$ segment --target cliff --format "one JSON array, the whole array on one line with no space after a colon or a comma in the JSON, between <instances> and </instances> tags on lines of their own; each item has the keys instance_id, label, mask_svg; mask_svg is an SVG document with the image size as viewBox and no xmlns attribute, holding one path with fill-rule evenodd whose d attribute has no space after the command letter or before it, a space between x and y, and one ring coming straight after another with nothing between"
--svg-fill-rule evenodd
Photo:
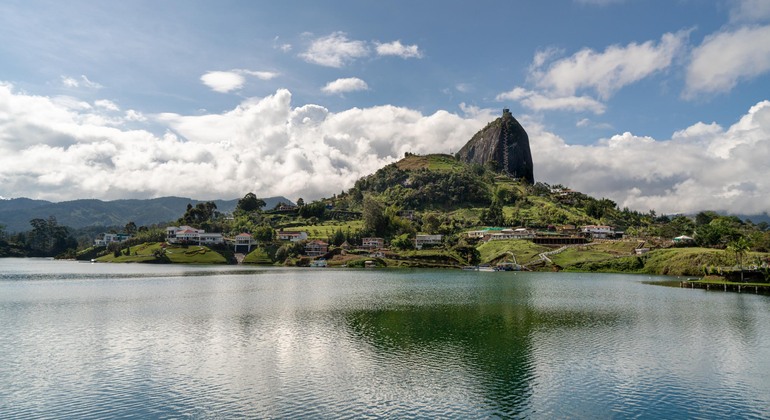
<instances>
[{"instance_id":1,"label":"cliff","mask_svg":"<svg viewBox=\"0 0 770 420\"><path fill-rule=\"evenodd\" d=\"M468 143L457 153L456 157L464 162L484 165L493 161L496 169L516 178L521 178L532 184L534 183L533 166L528 136L521 124L512 115L508 109L504 109L502 116L489 124L483 129L474 135Z\"/></svg>"}]
</instances>

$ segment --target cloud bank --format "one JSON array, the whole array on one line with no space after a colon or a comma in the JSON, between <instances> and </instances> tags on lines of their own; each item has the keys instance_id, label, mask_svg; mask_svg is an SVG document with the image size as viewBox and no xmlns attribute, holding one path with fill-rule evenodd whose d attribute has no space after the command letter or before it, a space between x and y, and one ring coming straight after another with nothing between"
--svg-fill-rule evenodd
<instances>
[{"instance_id":1,"label":"cloud bank","mask_svg":"<svg viewBox=\"0 0 770 420\"><path fill-rule=\"evenodd\" d=\"M419 154L457 151L478 130L499 115L497 111L474 109L463 116L440 110L428 116L411 109L389 105L332 112L320 105L294 105L289 90L280 90L267 97L246 99L232 110L218 114L198 115L161 114L147 116L133 110L122 111L112 101L79 102L19 93L8 83L0 85L0 195L7 197L30 197L57 201L80 198L110 199L178 195L202 199L242 197L249 190L261 196L281 195L312 199L349 189L356 180L410 152ZM763 101L750 108L740 120L726 128L714 123L696 123L672 134L670 139L656 139L623 133L587 146L571 145L526 116L519 118L530 136L536 180L565 185L594 196L611 198L622 207L670 213L710 209L749 214L770 210L770 103ZM132 128L144 121L166 128L163 134Z\"/></svg>"}]
</instances>

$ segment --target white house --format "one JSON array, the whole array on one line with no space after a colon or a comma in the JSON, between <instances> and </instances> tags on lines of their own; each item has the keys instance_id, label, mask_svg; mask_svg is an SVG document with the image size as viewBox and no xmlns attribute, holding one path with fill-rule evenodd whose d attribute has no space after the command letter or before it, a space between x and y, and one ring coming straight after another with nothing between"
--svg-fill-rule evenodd
<instances>
[{"instance_id":1,"label":"white house","mask_svg":"<svg viewBox=\"0 0 770 420\"><path fill-rule=\"evenodd\" d=\"M594 238L603 239L609 238L613 238L616 233L612 227L605 225L586 225L581 228L581 231L585 234L587 234Z\"/></svg>"},{"instance_id":2,"label":"white house","mask_svg":"<svg viewBox=\"0 0 770 420\"><path fill-rule=\"evenodd\" d=\"M417 234L415 240L415 247L420 250L425 245L441 245L443 242L443 235L439 234L432 235L426 234Z\"/></svg>"},{"instance_id":3,"label":"white house","mask_svg":"<svg viewBox=\"0 0 770 420\"><path fill-rule=\"evenodd\" d=\"M238 247L246 247L248 253L251 249L255 242L252 235L248 233L241 233L235 236L233 245L237 253Z\"/></svg>"},{"instance_id":4,"label":"white house","mask_svg":"<svg viewBox=\"0 0 770 420\"><path fill-rule=\"evenodd\" d=\"M131 238L131 235L123 233L116 234L112 233L103 233L100 238L95 239L94 244L96 246L107 246L111 243L121 243Z\"/></svg>"},{"instance_id":5,"label":"white house","mask_svg":"<svg viewBox=\"0 0 770 420\"><path fill-rule=\"evenodd\" d=\"M529 239L535 237L535 233L524 228L519 228L515 229L504 229L498 232L493 233L489 235L489 240L498 240L521 239Z\"/></svg>"},{"instance_id":6,"label":"white house","mask_svg":"<svg viewBox=\"0 0 770 420\"><path fill-rule=\"evenodd\" d=\"M277 234L278 239L286 241L297 242L302 240L306 240L308 237L307 233L303 231L278 231Z\"/></svg>"},{"instance_id":7,"label":"white house","mask_svg":"<svg viewBox=\"0 0 770 420\"><path fill-rule=\"evenodd\" d=\"M195 243L199 245L206 244L204 245L218 244L223 243L224 239L221 233L206 233L205 230L195 228L188 226L169 226L166 230L167 232L166 239L168 243L176 244L177 243Z\"/></svg>"}]
</instances>

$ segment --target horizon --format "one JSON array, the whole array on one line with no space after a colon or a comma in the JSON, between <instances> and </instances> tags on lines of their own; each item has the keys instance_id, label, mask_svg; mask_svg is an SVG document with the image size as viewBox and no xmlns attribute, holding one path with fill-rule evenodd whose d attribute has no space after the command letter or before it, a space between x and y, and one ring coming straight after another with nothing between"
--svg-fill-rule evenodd
<instances>
[{"instance_id":1,"label":"horizon","mask_svg":"<svg viewBox=\"0 0 770 420\"><path fill-rule=\"evenodd\" d=\"M129 3L74 1L63 4L36 0L0 4L0 134L0 197L21 197L48 201L146 199L168 196L240 196L250 191L261 197L280 196L312 200L349 190L356 180L400 159L406 153L454 153L507 107L529 134L536 181L565 185L597 198L610 198L623 208L672 214L711 210L733 214L766 214L770 208L770 36L770 3L757 0L691 0L655 5L629 0L566 0L545 4L526 2L424 5L400 1L381 4L346 2L327 5L307 1L273 4L230 2L137 1Z\"/></svg>"}]
</instances>

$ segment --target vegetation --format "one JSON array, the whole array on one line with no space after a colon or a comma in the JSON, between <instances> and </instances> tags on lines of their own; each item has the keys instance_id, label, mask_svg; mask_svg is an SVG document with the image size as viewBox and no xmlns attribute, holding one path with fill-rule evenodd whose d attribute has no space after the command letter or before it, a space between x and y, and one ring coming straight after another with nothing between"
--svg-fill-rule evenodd
<instances>
[{"instance_id":1,"label":"vegetation","mask_svg":"<svg viewBox=\"0 0 770 420\"><path fill-rule=\"evenodd\" d=\"M368 260L377 265L409 267L453 267L509 261L544 270L606 271L694 276L730 276L741 282L744 272L753 279L767 265L770 248L770 226L708 211L692 216L659 216L653 210L642 212L621 208L610 199L591 197L561 185L531 184L495 172L494 165L483 166L466 164L448 155L407 155L405 158L357 181L353 187L327 198L309 202L299 198L296 207L282 205L276 201L273 207L250 191L233 205L231 213L221 212L216 202L190 202L181 207L177 225L188 225L231 238L242 232L250 233L259 245L242 260L247 264L275 264L308 265L311 259L305 256L305 242L285 242L277 239L281 231L304 231L310 239L329 243L329 265L363 266ZM162 246L165 240L165 225L138 225L133 222L109 228L74 230L60 225L55 217L31 219L29 231L10 234L0 224L0 256L50 256L120 262L143 262L226 263L234 261L233 251L225 246L215 249L196 246ZM539 256L560 247L539 245L527 240L482 241L466 238L463 232L484 227L525 227L545 235L556 235L556 230L590 224L610 225L634 240L598 242L582 246L571 246L549 256L550 262ZM106 247L92 247L94 234L102 232L132 234L131 240ZM445 235L443 244L430 249L415 250L415 236L421 233ZM362 248L364 237L382 237L389 245L389 251L375 255ZM649 253L636 255L638 246L651 249ZM684 234L694 240L672 241Z\"/></svg>"}]
</instances>

